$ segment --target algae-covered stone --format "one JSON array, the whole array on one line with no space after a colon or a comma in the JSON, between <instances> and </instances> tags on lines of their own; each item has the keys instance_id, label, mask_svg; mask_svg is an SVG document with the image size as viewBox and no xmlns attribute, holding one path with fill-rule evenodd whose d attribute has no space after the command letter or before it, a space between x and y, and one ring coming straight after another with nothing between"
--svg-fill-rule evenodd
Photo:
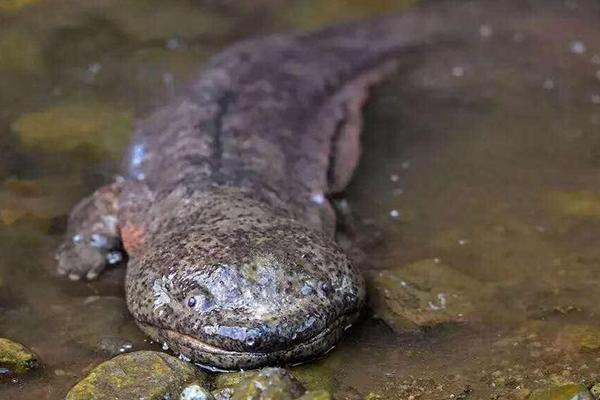
<instances>
[{"instance_id":1,"label":"algae-covered stone","mask_svg":"<svg viewBox=\"0 0 600 400\"><path fill-rule=\"evenodd\" d=\"M342 353L338 352L332 352L326 357L315 362L307 363L291 368L292 373L302 384L307 390L314 391L324 390L332 392L334 388L334 379L336 372L340 370L344 361Z\"/></svg>"},{"instance_id":2,"label":"algae-covered stone","mask_svg":"<svg viewBox=\"0 0 600 400\"><path fill-rule=\"evenodd\" d=\"M215 392L213 392L218 400L226 399L237 400L244 400L248 399L259 400L290 400L298 398L306 392L301 383L287 370L279 368L265 368L260 370L256 370L238 373L224 374L217 377L214 382Z\"/></svg>"},{"instance_id":3,"label":"algae-covered stone","mask_svg":"<svg viewBox=\"0 0 600 400\"><path fill-rule=\"evenodd\" d=\"M66 400L129 400L134 399L161 400L165 398L175 398L179 396L185 386L194 382L204 385L206 381L206 376L196 369L192 364L184 362L172 356L163 353L151 351L139 351L115 357L97 366L81 381L72 388L67 395Z\"/></svg>"},{"instance_id":4,"label":"algae-covered stone","mask_svg":"<svg viewBox=\"0 0 600 400\"><path fill-rule=\"evenodd\" d=\"M4 73L27 74L37 75L43 72L45 68L43 56L43 50L37 38L27 31L15 28L7 30L0 30L0 72ZM1 5L3 0L0 0Z\"/></svg>"},{"instance_id":5,"label":"algae-covered stone","mask_svg":"<svg viewBox=\"0 0 600 400\"><path fill-rule=\"evenodd\" d=\"M376 316L385 321L394 331L398 333L423 327L429 327L444 323L461 321L474 311L474 301L481 283L447 266L431 260L426 260L388 270L379 271L369 277L369 284L371 291L371 304Z\"/></svg>"},{"instance_id":6,"label":"algae-covered stone","mask_svg":"<svg viewBox=\"0 0 600 400\"><path fill-rule=\"evenodd\" d=\"M592 396L585 386L578 384L570 384L568 385L556 386L535 390L531 394L527 400L593 400Z\"/></svg>"},{"instance_id":7,"label":"algae-covered stone","mask_svg":"<svg viewBox=\"0 0 600 400\"><path fill-rule=\"evenodd\" d=\"M307 391L305 394L298 398L298 400L331 400L332 398L331 394L328 391L324 390L320 390L316 391Z\"/></svg>"},{"instance_id":8,"label":"algae-covered stone","mask_svg":"<svg viewBox=\"0 0 600 400\"><path fill-rule=\"evenodd\" d=\"M0 338L0 372L16 374L22 374L38 367L39 363L37 355L22 345L8 339Z\"/></svg>"},{"instance_id":9,"label":"algae-covered stone","mask_svg":"<svg viewBox=\"0 0 600 400\"><path fill-rule=\"evenodd\" d=\"M125 146L132 128L133 120L131 112L119 110L104 104L96 103L77 103L73 102L52 106L44 110L25 114L19 117L12 125L13 130L17 133L23 144L27 146L42 148L46 150L72 150L82 145L86 145L92 149L104 153L119 154Z\"/></svg>"},{"instance_id":10,"label":"algae-covered stone","mask_svg":"<svg viewBox=\"0 0 600 400\"><path fill-rule=\"evenodd\" d=\"M288 371L278 368L265 368L254 374L247 377L234 386L232 400L260 399L269 400L277 400L294 399L300 396L304 392L304 388Z\"/></svg>"}]
</instances>

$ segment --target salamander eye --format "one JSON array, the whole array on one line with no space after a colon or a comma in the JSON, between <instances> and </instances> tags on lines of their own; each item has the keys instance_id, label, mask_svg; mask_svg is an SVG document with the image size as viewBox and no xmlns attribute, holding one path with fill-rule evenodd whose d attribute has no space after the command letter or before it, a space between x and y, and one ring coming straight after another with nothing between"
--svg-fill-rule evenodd
<instances>
[{"instance_id":1,"label":"salamander eye","mask_svg":"<svg viewBox=\"0 0 600 400\"><path fill-rule=\"evenodd\" d=\"M214 303L213 298L210 294L203 291L197 292L191 294L186 298L185 303L189 308L199 311L205 311L213 307Z\"/></svg>"}]
</instances>

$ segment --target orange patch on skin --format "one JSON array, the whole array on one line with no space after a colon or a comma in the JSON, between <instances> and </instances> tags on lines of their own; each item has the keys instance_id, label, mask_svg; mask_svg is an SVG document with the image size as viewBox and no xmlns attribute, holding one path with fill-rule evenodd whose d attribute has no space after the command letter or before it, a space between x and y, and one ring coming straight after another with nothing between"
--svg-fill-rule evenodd
<instances>
[{"instance_id":1,"label":"orange patch on skin","mask_svg":"<svg viewBox=\"0 0 600 400\"><path fill-rule=\"evenodd\" d=\"M129 253L139 248L144 242L144 235L145 233L142 227L130 223L126 223L121 229L121 237L124 248Z\"/></svg>"}]
</instances>

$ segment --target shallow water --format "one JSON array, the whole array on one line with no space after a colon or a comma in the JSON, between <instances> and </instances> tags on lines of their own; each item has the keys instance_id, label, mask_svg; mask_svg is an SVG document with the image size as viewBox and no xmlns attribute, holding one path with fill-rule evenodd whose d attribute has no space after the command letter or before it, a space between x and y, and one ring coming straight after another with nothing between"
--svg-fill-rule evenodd
<instances>
[{"instance_id":1,"label":"shallow water","mask_svg":"<svg viewBox=\"0 0 600 400\"><path fill-rule=\"evenodd\" d=\"M599 246L600 209L600 4L593 1L539 1L456 3L461 22L454 29L462 39L452 43L443 39L407 55L399 72L387 84L377 88L365 111L364 150L360 168L345 196L357 221L357 237L362 239L368 260L363 267L367 274L432 259L470 279L474 310L459 322L444 323L418 332L396 333L370 313L327 358L299 368L316 371L340 399L385 398L509 398L523 389L570 381L591 385L600 381L600 337L597 346L581 346L574 332L582 327L600 336ZM209 56L237 38L307 27L406 7L408 1L257 1L251 8L240 1L218 2L80 0L0 1L0 334L28 345L40 355L45 367L32 375L0 382L0 399L58 399L93 366L124 349L160 348L140 334L126 311L123 298L123 269L111 270L96 283L68 282L54 273L53 252L63 233L66 213L76 201L115 174L134 119L168 100L197 70ZM445 13L445 6L428 5Z\"/></svg>"}]
</instances>

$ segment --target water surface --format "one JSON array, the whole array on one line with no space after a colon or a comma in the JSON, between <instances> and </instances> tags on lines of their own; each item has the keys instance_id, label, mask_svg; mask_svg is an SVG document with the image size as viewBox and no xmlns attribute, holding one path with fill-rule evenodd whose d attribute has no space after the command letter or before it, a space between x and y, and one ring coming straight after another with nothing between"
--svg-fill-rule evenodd
<instances>
[{"instance_id":1,"label":"water surface","mask_svg":"<svg viewBox=\"0 0 600 400\"><path fill-rule=\"evenodd\" d=\"M395 332L370 313L327 358L300 368L316 370L339 399L388 398L395 399L502 398L552 383L573 381L590 385L600 381L600 363L600 275L600 188L600 4L593 1L546 1L456 2L464 12L464 23L454 28L466 39L450 44L443 39L406 56L402 68L387 84L377 88L365 112L364 153L356 178L345 195L365 241L368 275L430 259L470 279L474 311L459 322L438 325L419 332ZM58 399L94 365L125 349L157 348L138 331L124 306L122 269L111 270L96 282L69 282L54 274L53 252L64 231L65 217L72 204L115 175L134 120L166 101L194 75L210 55L239 38L318 25L407 7L408 1L372 1L261 0L250 6L244 2L101 0L0 1L0 334L28 345L41 355L45 367L32 375L0 383L0 399ZM582 329L597 334L598 347L580 348L576 333Z\"/></svg>"}]
</instances>

